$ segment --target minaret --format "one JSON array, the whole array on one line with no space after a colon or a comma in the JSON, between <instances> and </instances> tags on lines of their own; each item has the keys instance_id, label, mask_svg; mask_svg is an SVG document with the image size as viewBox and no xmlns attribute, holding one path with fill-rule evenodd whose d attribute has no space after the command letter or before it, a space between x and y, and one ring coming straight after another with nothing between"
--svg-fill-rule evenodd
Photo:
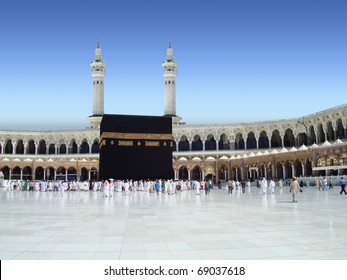
<instances>
[{"instance_id":1,"label":"minaret","mask_svg":"<svg viewBox=\"0 0 347 280\"><path fill-rule=\"evenodd\" d=\"M97 128L99 127L102 117L104 113L104 80L106 64L101 57L101 50L99 46L99 41L95 50L95 58L90 64L92 71L91 75L93 79L93 114L89 118L92 127Z\"/></svg>"},{"instance_id":2,"label":"minaret","mask_svg":"<svg viewBox=\"0 0 347 280\"><path fill-rule=\"evenodd\" d=\"M164 89L164 116L169 116L173 118L173 124L179 124L180 118L176 116L176 86L177 64L174 60L173 55L173 50L171 47L171 42L169 42L169 46L167 50L167 55L166 60L162 63L164 80L165 84Z\"/></svg>"}]
</instances>

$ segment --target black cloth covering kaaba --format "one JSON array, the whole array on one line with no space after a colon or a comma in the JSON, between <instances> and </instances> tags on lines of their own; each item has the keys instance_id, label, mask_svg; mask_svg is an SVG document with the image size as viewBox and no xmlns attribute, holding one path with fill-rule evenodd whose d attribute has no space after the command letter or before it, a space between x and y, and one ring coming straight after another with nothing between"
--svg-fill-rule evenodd
<instances>
[{"instance_id":1,"label":"black cloth covering kaaba","mask_svg":"<svg viewBox=\"0 0 347 280\"><path fill-rule=\"evenodd\" d=\"M130 179L136 180L145 179L173 179L172 156L172 121L170 117L148 116L118 115L104 114L100 126L100 139L99 178L105 180L110 178L123 180Z\"/></svg>"}]
</instances>

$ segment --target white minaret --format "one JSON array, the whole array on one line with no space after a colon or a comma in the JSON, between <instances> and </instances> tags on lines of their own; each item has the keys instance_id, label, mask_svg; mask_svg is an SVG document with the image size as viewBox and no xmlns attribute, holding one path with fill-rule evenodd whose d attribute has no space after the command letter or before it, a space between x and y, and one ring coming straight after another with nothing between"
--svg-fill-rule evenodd
<instances>
[{"instance_id":1,"label":"white minaret","mask_svg":"<svg viewBox=\"0 0 347 280\"><path fill-rule=\"evenodd\" d=\"M173 117L173 123L178 125L180 118L176 116L176 86L177 64L174 60L173 55L173 50L171 47L171 42L169 42L169 46L167 50L167 55L166 60L162 63L164 80L165 84L164 89L164 116L169 116Z\"/></svg>"},{"instance_id":2,"label":"white minaret","mask_svg":"<svg viewBox=\"0 0 347 280\"><path fill-rule=\"evenodd\" d=\"M92 69L93 87L93 114L89 117L92 127L97 128L100 124L102 117L104 113L104 80L106 64L101 57L101 50L99 46L99 41L95 50L95 58L90 64Z\"/></svg>"}]
</instances>

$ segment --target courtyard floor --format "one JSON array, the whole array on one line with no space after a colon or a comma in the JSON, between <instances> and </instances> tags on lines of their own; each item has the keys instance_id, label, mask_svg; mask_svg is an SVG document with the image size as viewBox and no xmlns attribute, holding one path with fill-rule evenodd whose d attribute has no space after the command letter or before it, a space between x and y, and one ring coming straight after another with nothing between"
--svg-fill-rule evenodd
<instances>
[{"instance_id":1,"label":"courtyard floor","mask_svg":"<svg viewBox=\"0 0 347 280\"><path fill-rule=\"evenodd\" d=\"M347 195L339 195L340 187L324 192L309 188L298 194L298 203L293 203L288 187L275 190L275 194L262 195L260 191L253 187L244 194L236 191L230 196L226 190L213 189L209 195L202 194L196 196L195 191L179 192L175 195L160 195L144 192L128 193L116 193L110 198L103 198L100 192L66 192L63 198L56 192L9 192L0 187L0 260L61 260L75 259L80 260L112 260L116 259L131 260L139 259L180 260L184 259L225 260L231 259L244 260L288 260L347 260Z\"/></svg>"}]
</instances>

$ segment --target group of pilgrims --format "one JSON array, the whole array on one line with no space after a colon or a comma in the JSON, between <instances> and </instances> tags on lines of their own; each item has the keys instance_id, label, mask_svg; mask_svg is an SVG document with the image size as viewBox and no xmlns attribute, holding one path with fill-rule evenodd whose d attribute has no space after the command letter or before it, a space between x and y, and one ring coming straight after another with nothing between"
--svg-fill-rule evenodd
<instances>
[{"instance_id":1,"label":"group of pilgrims","mask_svg":"<svg viewBox=\"0 0 347 280\"><path fill-rule=\"evenodd\" d=\"M124 192L127 196L129 192L144 192L173 195L180 191L193 190L197 196L203 191L207 196L214 185L211 179L207 180L163 180L159 179L155 180L115 180L111 178L106 180L93 181L59 180L54 181L38 180L9 180L7 183L7 191L32 191L41 192L58 191L63 198L65 191L90 191L102 193L104 198L111 197L116 192ZM224 186L228 190L228 194L232 194L234 190L245 193L246 189L250 192L251 182L248 180L228 180ZM264 176L261 180L256 180L256 187L264 194L268 192L273 194L275 189L276 184L273 179L267 180ZM302 180L299 183L294 176L289 184L290 190L293 196L293 202L296 202L296 195L298 191L302 192L304 184ZM327 190L333 188L331 178L329 181L324 177L322 180L316 179L314 182L315 189L320 190L320 189ZM340 194L344 193L347 194L345 190L345 181L342 177L340 181L341 189ZM278 180L278 186L281 190L283 186L283 180ZM217 185L219 190L223 189L223 185L220 180ZM309 188L310 184L307 179L305 186Z\"/></svg>"},{"instance_id":2,"label":"group of pilgrims","mask_svg":"<svg viewBox=\"0 0 347 280\"><path fill-rule=\"evenodd\" d=\"M159 193L171 195L175 194L179 191L193 190L197 196L202 192L209 194L211 189L213 189L213 185L212 180L160 180L162 179L154 180L115 180L111 178L106 180L93 181L59 180L11 180L7 182L7 191L25 191L48 192L53 192L58 191L62 197L66 191L86 191L101 192L104 197L112 197L112 194L116 192L123 192L127 194L130 192L146 192L159 194ZM241 184L237 181L231 181L232 189L238 189ZM222 185L219 181L218 188L221 189ZM228 188L228 184L224 187Z\"/></svg>"}]
</instances>

